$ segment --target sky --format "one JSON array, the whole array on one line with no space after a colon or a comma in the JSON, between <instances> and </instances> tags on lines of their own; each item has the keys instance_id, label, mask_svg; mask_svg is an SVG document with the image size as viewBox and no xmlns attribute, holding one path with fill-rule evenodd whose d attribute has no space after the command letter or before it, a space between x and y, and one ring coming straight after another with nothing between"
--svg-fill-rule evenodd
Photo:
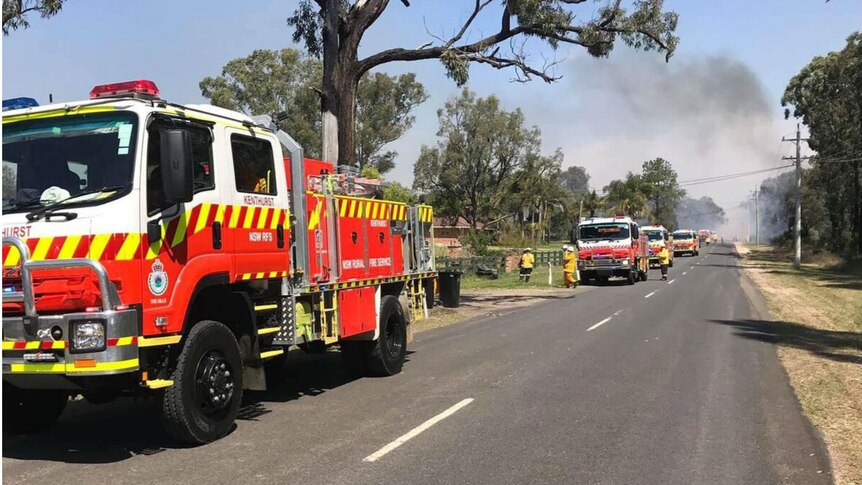
<instances>
[{"instance_id":1,"label":"sky","mask_svg":"<svg viewBox=\"0 0 862 485\"><path fill-rule=\"evenodd\" d=\"M537 63L544 57L557 60L556 74L563 76L557 83L511 83L512 73L481 66L471 67L469 88L482 96L497 95L506 109L523 109L527 123L543 130L543 149L550 154L559 146L565 154L565 165L585 166L596 190L629 171L638 171L643 161L660 156L671 162L682 180L782 166L781 156L792 154L793 145L779 140L795 133L795 120L784 120L780 99L788 80L815 56L843 48L847 35L862 28L862 2L851 0L666 0L665 7L679 13L679 48L668 64L660 54L635 52L620 45L605 59L592 59L576 46L564 46L554 52L533 40L526 45ZM291 45L291 31L285 22L298 2L287 0L258 0L252 3L222 0L147 1L69 0L59 15L50 19L31 18L31 29L16 31L2 39L2 98L29 96L45 103L50 92L56 102L84 99L95 84L142 78L155 80L165 98L180 103L204 103L197 83L204 77L218 75L226 62L260 48L277 49ZM409 8L394 0L364 38L359 55L368 55L388 47L415 47L453 33L467 15L472 0L413 0ZM385 65L381 70L391 74L415 72L431 96L416 111L415 127L390 147L400 153L390 178L409 184L420 146L436 144L437 110L459 90L436 60ZM711 196L727 211L732 232L744 227L745 211L738 207L763 177L756 176L687 187L692 197ZM500 26L498 8L479 18L466 37L475 38L491 33ZM581 18L588 18L600 1L575 8Z\"/></svg>"}]
</instances>

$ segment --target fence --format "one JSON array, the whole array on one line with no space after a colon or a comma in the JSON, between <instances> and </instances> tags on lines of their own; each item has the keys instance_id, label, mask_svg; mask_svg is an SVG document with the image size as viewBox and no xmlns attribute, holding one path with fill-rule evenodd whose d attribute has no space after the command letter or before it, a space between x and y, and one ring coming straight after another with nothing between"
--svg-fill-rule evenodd
<instances>
[{"instance_id":1,"label":"fence","mask_svg":"<svg viewBox=\"0 0 862 485\"><path fill-rule=\"evenodd\" d=\"M474 273L478 267L482 267L503 272L516 268L521 255L515 255L511 256L483 256L459 258L436 258L437 270L453 269L457 268L465 272ZM563 251L534 251L535 261L535 266L544 266L549 262L555 265L560 265L563 257ZM506 263L511 259L511 265Z\"/></svg>"}]
</instances>

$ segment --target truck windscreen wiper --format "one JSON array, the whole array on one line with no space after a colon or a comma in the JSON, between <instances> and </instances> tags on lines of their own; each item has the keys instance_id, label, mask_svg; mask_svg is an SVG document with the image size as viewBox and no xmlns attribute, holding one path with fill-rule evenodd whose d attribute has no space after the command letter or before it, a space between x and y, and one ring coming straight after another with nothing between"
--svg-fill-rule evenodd
<instances>
[{"instance_id":1,"label":"truck windscreen wiper","mask_svg":"<svg viewBox=\"0 0 862 485\"><path fill-rule=\"evenodd\" d=\"M87 190L58 201L49 204L32 211L26 215L27 221L34 222L44 217L48 217L53 214L66 216L67 220L77 217L77 213L67 212L60 213L55 211L64 205L75 199L90 195L107 192L124 190L127 186L108 186L91 190Z\"/></svg>"}]
</instances>

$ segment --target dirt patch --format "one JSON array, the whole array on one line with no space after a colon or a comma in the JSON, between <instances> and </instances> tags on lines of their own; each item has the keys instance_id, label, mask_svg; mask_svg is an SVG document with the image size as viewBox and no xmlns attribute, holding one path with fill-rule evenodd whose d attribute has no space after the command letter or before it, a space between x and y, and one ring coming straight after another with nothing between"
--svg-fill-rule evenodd
<instances>
[{"instance_id":1,"label":"dirt patch","mask_svg":"<svg viewBox=\"0 0 862 485\"><path fill-rule=\"evenodd\" d=\"M552 299L564 298L588 290L584 288L570 289L551 288L545 289L523 288L519 289L476 289L462 292L460 306L456 308L447 308L439 306L432 309L428 319L417 322L415 331L419 332L460 322L473 318L484 316L494 317L524 307Z\"/></svg>"},{"instance_id":2,"label":"dirt patch","mask_svg":"<svg viewBox=\"0 0 862 485\"><path fill-rule=\"evenodd\" d=\"M756 330L778 346L778 354L805 413L823 434L831 455L836 483L840 485L862 485L862 376L862 278L856 273L837 271L835 261L824 259L808 259L799 271L792 269L788 255L771 247L749 247L736 245L748 274L766 298L773 321L764 323Z\"/></svg>"}]
</instances>

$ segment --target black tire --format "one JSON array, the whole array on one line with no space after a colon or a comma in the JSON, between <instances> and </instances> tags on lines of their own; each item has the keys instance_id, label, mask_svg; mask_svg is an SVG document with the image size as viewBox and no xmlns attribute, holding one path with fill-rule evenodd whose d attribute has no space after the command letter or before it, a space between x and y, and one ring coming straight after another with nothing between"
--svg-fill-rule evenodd
<instances>
[{"instance_id":1,"label":"black tire","mask_svg":"<svg viewBox=\"0 0 862 485\"><path fill-rule=\"evenodd\" d=\"M369 374L368 362L373 346L374 342L370 341L342 341L340 344L340 352L345 366L350 374L354 377L363 377Z\"/></svg>"},{"instance_id":2,"label":"black tire","mask_svg":"<svg viewBox=\"0 0 862 485\"><path fill-rule=\"evenodd\" d=\"M627 285L634 285L637 281L635 277L635 270L630 270L627 275L626 280Z\"/></svg>"},{"instance_id":3,"label":"black tire","mask_svg":"<svg viewBox=\"0 0 862 485\"><path fill-rule=\"evenodd\" d=\"M68 401L68 392L57 390L40 390L22 389L4 382L3 387L3 432L16 435L35 433L51 427L60 417Z\"/></svg>"},{"instance_id":4,"label":"black tire","mask_svg":"<svg viewBox=\"0 0 862 485\"><path fill-rule=\"evenodd\" d=\"M400 372L406 355L407 337L406 321L403 310L397 298L391 295L387 295L382 298L381 305L379 327L379 338L373 342L367 361L369 375L377 376L390 376Z\"/></svg>"},{"instance_id":5,"label":"black tire","mask_svg":"<svg viewBox=\"0 0 862 485\"><path fill-rule=\"evenodd\" d=\"M242 399L242 379L243 371L240 351L236 337L223 323L204 319L196 324L188 334L171 376L175 384L165 390L161 405L161 419L168 433L176 439L185 443L196 445L212 442L227 434L234 424Z\"/></svg>"}]
</instances>

